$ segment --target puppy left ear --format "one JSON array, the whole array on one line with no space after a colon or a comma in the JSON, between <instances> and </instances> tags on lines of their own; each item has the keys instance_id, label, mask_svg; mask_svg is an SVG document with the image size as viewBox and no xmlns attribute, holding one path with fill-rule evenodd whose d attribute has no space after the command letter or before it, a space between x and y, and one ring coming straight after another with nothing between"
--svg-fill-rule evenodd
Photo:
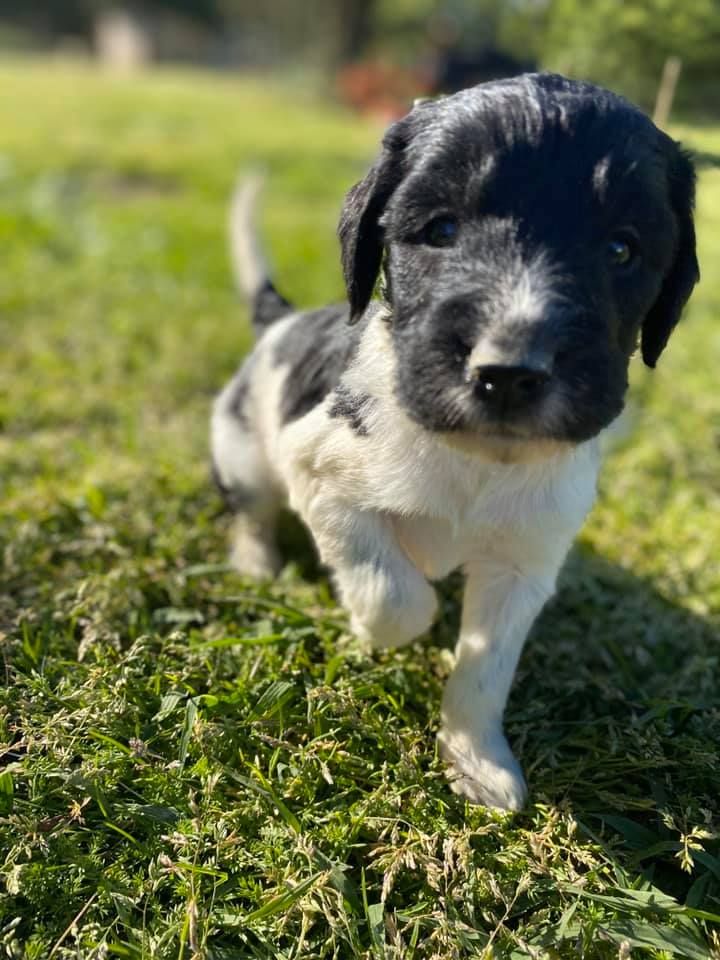
<instances>
[{"instance_id":1,"label":"puppy left ear","mask_svg":"<svg viewBox=\"0 0 720 960\"><path fill-rule=\"evenodd\" d=\"M643 360L648 367L654 368L699 277L693 216L695 192L695 172L689 155L672 143L673 158L668 173L670 199L678 229L674 261L664 279L660 294L645 318L642 326L641 349Z\"/></svg>"},{"instance_id":2,"label":"puppy left ear","mask_svg":"<svg viewBox=\"0 0 720 960\"><path fill-rule=\"evenodd\" d=\"M405 121L401 120L391 126L383 139L383 150L364 179L351 188L346 197L341 214L338 230L341 245L343 270L350 307L350 322L354 323L360 318L370 301L381 266L383 254L383 231L379 222L388 201L402 178L403 170L403 152L407 144Z\"/></svg>"}]
</instances>

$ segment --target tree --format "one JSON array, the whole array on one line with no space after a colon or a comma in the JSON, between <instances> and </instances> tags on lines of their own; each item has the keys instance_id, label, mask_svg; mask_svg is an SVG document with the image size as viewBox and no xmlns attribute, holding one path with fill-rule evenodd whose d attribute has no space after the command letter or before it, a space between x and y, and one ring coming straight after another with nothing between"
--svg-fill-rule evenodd
<instances>
[{"instance_id":1,"label":"tree","mask_svg":"<svg viewBox=\"0 0 720 960\"><path fill-rule=\"evenodd\" d=\"M547 9L547 21L542 45L542 59L546 67L599 82L621 91L647 108L651 107L664 62L668 56L677 55L683 62L683 86L699 91L706 79L717 76L717 51L720 38L720 2L714 0L640 0L550 0Z\"/></svg>"},{"instance_id":2,"label":"tree","mask_svg":"<svg viewBox=\"0 0 720 960\"><path fill-rule=\"evenodd\" d=\"M24 0L0 0L0 18L16 22L47 37L67 36L81 36L89 40L92 36L94 20L99 13L110 8L125 8L132 12L146 14L161 11L172 11L185 17L209 25L220 24L220 0L33 0L32 4Z\"/></svg>"}]
</instances>

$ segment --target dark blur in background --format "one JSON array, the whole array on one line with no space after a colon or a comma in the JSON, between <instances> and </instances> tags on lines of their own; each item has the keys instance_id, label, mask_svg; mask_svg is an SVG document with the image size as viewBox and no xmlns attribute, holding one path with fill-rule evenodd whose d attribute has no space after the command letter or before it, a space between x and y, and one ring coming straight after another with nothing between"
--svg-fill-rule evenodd
<instances>
[{"instance_id":1,"label":"dark blur in background","mask_svg":"<svg viewBox=\"0 0 720 960\"><path fill-rule=\"evenodd\" d=\"M292 75L301 71L356 108L388 116L402 112L414 96L452 91L475 82L535 68L550 69L600 82L626 94L648 110L666 111L675 92L675 111L685 116L715 118L720 112L720 0L405 0L144 0L0 0L0 56L11 51L69 53L96 58L116 68L132 69L158 62L184 62L224 69L265 70Z\"/></svg>"}]
</instances>

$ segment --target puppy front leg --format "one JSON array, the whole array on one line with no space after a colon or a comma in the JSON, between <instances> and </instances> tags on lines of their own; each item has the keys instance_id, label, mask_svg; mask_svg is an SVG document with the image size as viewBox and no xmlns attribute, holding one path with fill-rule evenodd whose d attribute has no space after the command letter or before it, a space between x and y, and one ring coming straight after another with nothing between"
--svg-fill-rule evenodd
<instances>
[{"instance_id":1,"label":"puppy front leg","mask_svg":"<svg viewBox=\"0 0 720 960\"><path fill-rule=\"evenodd\" d=\"M314 536L323 561L333 568L343 604L350 613L352 631L375 649L397 647L407 644L428 630L435 616L437 601L435 591L420 572L415 568L398 544L389 518L377 512L355 509L345 501L316 496L302 513Z\"/></svg>"},{"instance_id":2,"label":"puppy front leg","mask_svg":"<svg viewBox=\"0 0 720 960\"><path fill-rule=\"evenodd\" d=\"M562 558L548 569L544 564L540 571L525 572L505 560L484 558L469 565L460 636L456 649L456 664L444 691L439 745L443 758L449 762L452 789L473 802L514 811L522 807L527 793L522 771L508 744L503 731L503 713L517 663L530 627L546 601L554 591L556 577Z\"/></svg>"}]
</instances>

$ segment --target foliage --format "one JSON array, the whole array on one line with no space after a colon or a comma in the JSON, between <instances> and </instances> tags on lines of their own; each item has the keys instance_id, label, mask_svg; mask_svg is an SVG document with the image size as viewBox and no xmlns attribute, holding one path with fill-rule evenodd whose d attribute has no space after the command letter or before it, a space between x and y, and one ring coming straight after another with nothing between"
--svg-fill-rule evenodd
<instances>
[{"instance_id":1,"label":"foliage","mask_svg":"<svg viewBox=\"0 0 720 960\"><path fill-rule=\"evenodd\" d=\"M543 4L539 9L536 4L508 4L498 0L451 0L439 3L435 0L378 0L374 36L374 51L394 62L414 65L432 62L445 48L470 56L489 50L501 49L507 51L523 62L539 58L540 50L536 40L542 36L542 30L538 29L538 15L544 20L545 12Z\"/></svg>"},{"instance_id":2,"label":"foliage","mask_svg":"<svg viewBox=\"0 0 720 960\"><path fill-rule=\"evenodd\" d=\"M550 0L547 13L547 28L542 44L544 65L590 79L621 90L647 107L651 107L665 60L670 56L680 56L684 66L683 85L687 88L717 76L717 50L720 37L720 5L714 0L689 0L680 4L667 0L638 0L632 3L614 0Z\"/></svg>"},{"instance_id":3,"label":"foliage","mask_svg":"<svg viewBox=\"0 0 720 960\"><path fill-rule=\"evenodd\" d=\"M33 24L39 24L58 32L61 36L74 32L87 33L90 29L92 17L99 11L124 6L113 0L35 0L30 6L23 0L3 0L0 16L4 19L15 19ZM220 16L222 0L142 0L142 3L130 3L124 5L147 12L152 12L160 10L171 10L182 16L193 18L205 22L217 22Z\"/></svg>"},{"instance_id":4,"label":"foliage","mask_svg":"<svg viewBox=\"0 0 720 960\"><path fill-rule=\"evenodd\" d=\"M488 52L509 54L519 63L529 63L603 83L622 92L648 109L652 107L665 60L674 55L684 63L678 98L682 109L717 113L717 51L720 40L720 2L716 0L546 0L307 0L301 4L285 0L145 0L126 6L149 16L169 10L205 27L204 55L225 61L232 56L247 65L280 65L328 74L344 63L360 60L391 61L395 66L430 72L449 51L453 57L477 58ZM100 10L124 5L113 0L33 0L4 0L0 14L4 28L0 36L3 45L21 48L70 35L92 39L94 15Z\"/></svg>"},{"instance_id":5,"label":"foliage","mask_svg":"<svg viewBox=\"0 0 720 960\"><path fill-rule=\"evenodd\" d=\"M26 30L25 44L46 42L76 36L92 42L96 17L101 11L126 9L152 25L159 15L173 14L184 20L184 30L189 32L194 24L206 37L213 32L216 43L215 55L224 63L229 52L221 53L227 42L244 63L276 63L290 58L294 63L304 61L326 69L345 59L356 57L363 51L374 24L374 0L307 0L302 4L285 1L269 4L260 0L144 0L140 2L109 0L36 0L30 5L23 0L4 0L0 7L0 21ZM207 56L212 56L213 47L204 47Z\"/></svg>"},{"instance_id":6,"label":"foliage","mask_svg":"<svg viewBox=\"0 0 720 960\"><path fill-rule=\"evenodd\" d=\"M6 119L0 163L0 327L1 637L5 684L0 696L0 956L14 960L244 958L702 958L720 955L719 696L717 675L720 599L716 554L720 532L716 368L720 286L710 270L657 372L634 369L634 403L607 466L600 501L552 603L528 643L508 711L508 733L530 777L531 804L514 818L467 806L450 792L432 744L457 616L457 581L444 585L441 618L429 641L401 653L371 658L360 650L297 528L284 526L288 565L278 582L262 587L228 573L220 504L207 478L206 425L211 398L249 344L244 315L234 300L225 248L226 202L237 168L265 162L269 177L264 221L284 291L303 305L340 295L334 225L343 189L359 178L381 131L271 85L170 72L123 80L81 68L17 65L0 67L0 105ZM720 172L707 168L700 185L699 229L704 264L720 256ZM720 132L687 130L684 136L711 159L720 153Z\"/></svg>"}]
</instances>

